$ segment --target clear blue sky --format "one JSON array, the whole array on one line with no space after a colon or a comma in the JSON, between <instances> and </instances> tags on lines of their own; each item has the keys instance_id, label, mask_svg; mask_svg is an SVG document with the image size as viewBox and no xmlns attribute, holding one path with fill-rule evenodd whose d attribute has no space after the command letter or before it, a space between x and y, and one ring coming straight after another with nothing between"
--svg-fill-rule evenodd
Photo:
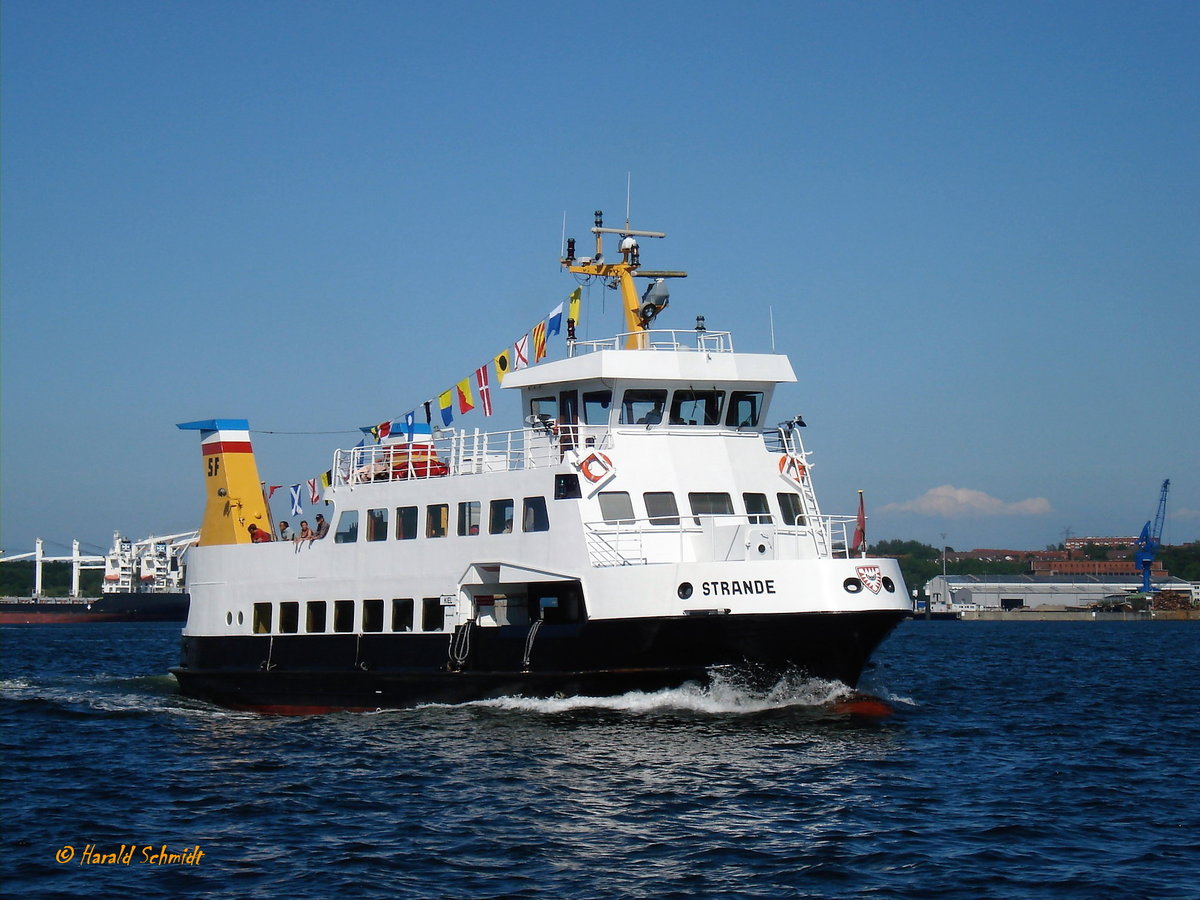
<instances>
[{"instance_id":1,"label":"clear blue sky","mask_svg":"<svg viewBox=\"0 0 1200 900\"><path fill-rule=\"evenodd\" d=\"M857 488L866 491L871 539L908 538L957 546L1039 548L1073 534L1134 534L1153 513L1162 479L1172 477L1168 541L1200 539L1200 4L1193 2L642 3L579 7L561 3L239 2L5 2L2 9L3 549L24 553L36 537L106 546L114 529L135 538L197 527L202 499L197 438L174 423L213 417L248 417L255 434L262 477L277 484L314 477L362 426L403 412L452 385L537 321L574 286L557 267L563 216L583 247L594 208L621 222L631 172L633 227L667 231L667 242L644 242L645 265L688 270L661 325L688 328L698 313L750 351L777 349L790 355L801 382L781 392L775 415L804 414L824 511L853 513ZM616 308L594 291L584 329L593 338L620 330ZM462 423L500 429L516 421L473 415Z\"/></svg>"}]
</instances>

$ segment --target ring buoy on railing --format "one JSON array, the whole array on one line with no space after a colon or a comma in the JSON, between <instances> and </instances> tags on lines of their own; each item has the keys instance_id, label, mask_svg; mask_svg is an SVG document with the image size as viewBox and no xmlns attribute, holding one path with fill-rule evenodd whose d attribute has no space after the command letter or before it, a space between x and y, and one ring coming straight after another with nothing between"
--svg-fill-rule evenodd
<instances>
[{"instance_id":1,"label":"ring buoy on railing","mask_svg":"<svg viewBox=\"0 0 1200 900\"><path fill-rule=\"evenodd\" d=\"M780 459L778 466L780 474L797 482L803 481L806 476L807 472L806 466L795 456L791 454L785 454Z\"/></svg>"},{"instance_id":2,"label":"ring buoy on railing","mask_svg":"<svg viewBox=\"0 0 1200 900\"><path fill-rule=\"evenodd\" d=\"M598 452L592 452L579 463L579 469L582 475L590 482L594 484L598 482L607 475L611 473L614 467L610 458L605 454Z\"/></svg>"}]
</instances>

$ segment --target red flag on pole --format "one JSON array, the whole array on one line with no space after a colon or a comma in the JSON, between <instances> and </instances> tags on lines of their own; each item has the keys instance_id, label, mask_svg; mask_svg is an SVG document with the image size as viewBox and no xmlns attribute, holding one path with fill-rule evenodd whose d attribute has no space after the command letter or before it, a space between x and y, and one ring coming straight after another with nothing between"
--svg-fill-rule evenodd
<instances>
[{"instance_id":1,"label":"red flag on pole","mask_svg":"<svg viewBox=\"0 0 1200 900\"><path fill-rule=\"evenodd\" d=\"M865 512L863 491L859 490L859 502L856 525L852 545L850 549L850 553L857 553L861 551L865 551Z\"/></svg>"}]
</instances>

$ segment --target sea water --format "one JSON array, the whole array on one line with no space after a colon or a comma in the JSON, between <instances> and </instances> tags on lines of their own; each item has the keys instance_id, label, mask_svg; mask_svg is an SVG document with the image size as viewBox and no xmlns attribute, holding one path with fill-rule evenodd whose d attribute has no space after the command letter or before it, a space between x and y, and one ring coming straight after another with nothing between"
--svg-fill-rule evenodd
<instances>
[{"instance_id":1,"label":"sea water","mask_svg":"<svg viewBox=\"0 0 1200 900\"><path fill-rule=\"evenodd\" d=\"M178 626L155 624L17 625L0 630L3 853L0 884L4 897L54 897L741 898L747 897L1196 898L1200 887L1200 622L1020 623L904 622L880 649L861 686L890 702L894 715L871 719L832 711L840 686L793 677L766 693L750 693L728 678L712 686L604 699L509 700L361 714L279 718L231 711L179 696L167 670L177 657Z\"/></svg>"}]
</instances>

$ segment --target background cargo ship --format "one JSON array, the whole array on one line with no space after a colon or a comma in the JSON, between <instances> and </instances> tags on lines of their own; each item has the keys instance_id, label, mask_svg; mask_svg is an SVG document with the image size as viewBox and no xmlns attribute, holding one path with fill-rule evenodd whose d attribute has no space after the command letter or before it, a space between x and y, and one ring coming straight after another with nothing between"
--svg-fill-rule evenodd
<instances>
[{"instance_id":1,"label":"background cargo ship","mask_svg":"<svg viewBox=\"0 0 1200 900\"><path fill-rule=\"evenodd\" d=\"M5 563L31 559L34 566L33 595L0 598L0 624L63 623L127 621L186 621L190 598L185 588L186 552L196 541L197 531L131 541L116 532L110 552L104 556L87 556L79 554L79 541L73 541L72 555L67 557L45 557L40 538L35 552L3 558ZM69 597L45 597L43 590L43 563L70 563L72 580ZM80 573L89 569L104 569L99 596L80 596Z\"/></svg>"}]
</instances>

